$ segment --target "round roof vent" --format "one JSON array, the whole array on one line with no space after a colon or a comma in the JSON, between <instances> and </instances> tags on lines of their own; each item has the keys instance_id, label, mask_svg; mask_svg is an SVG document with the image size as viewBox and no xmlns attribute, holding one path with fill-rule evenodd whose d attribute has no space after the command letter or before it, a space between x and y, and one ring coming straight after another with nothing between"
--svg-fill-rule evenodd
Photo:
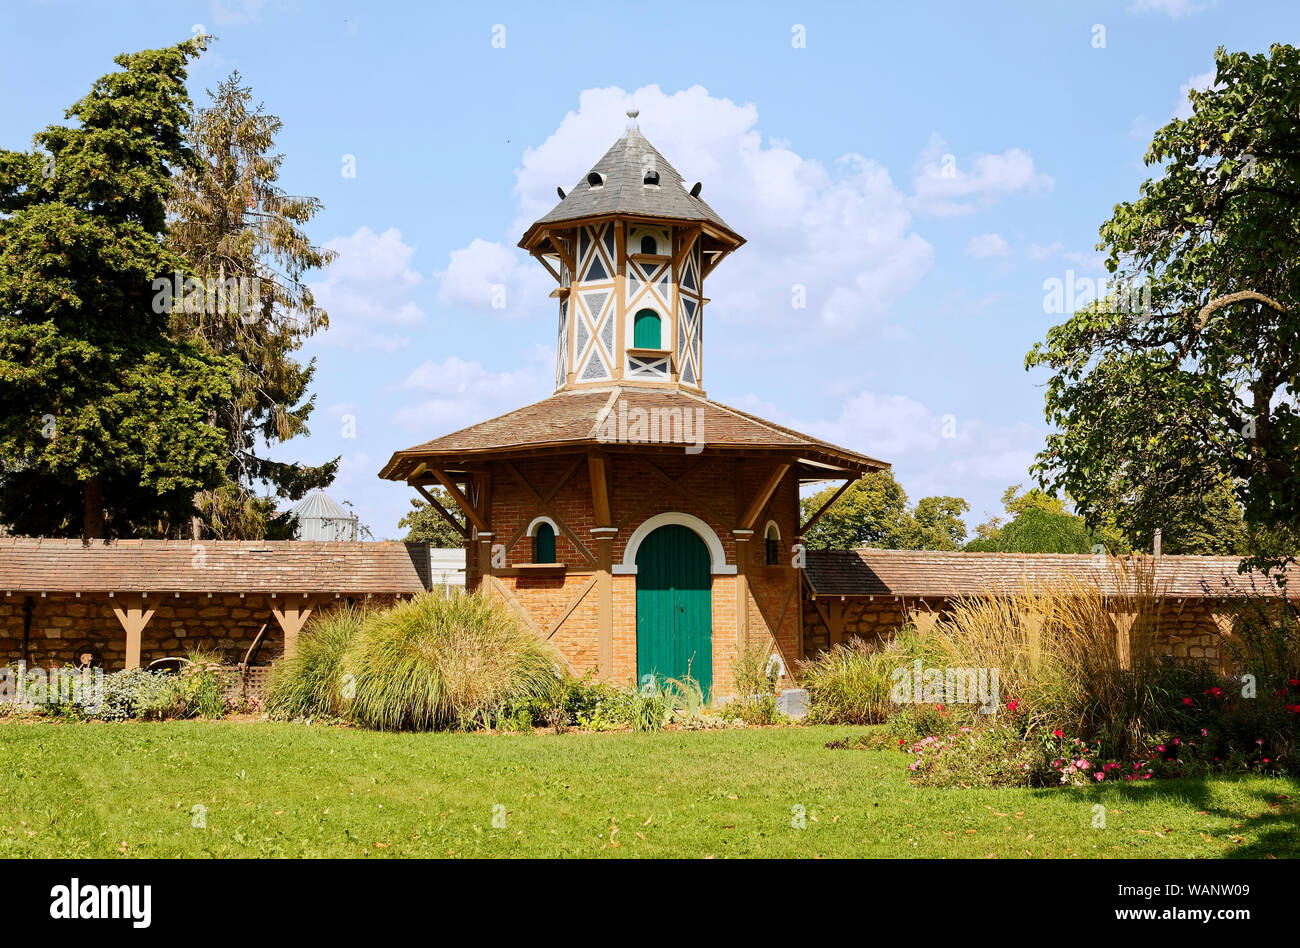
<instances>
[{"instance_id":1,"label":"round roof vent","mask_svg":"<svg viewBox=\"0 0 1300 948\"><path fill-rule=\"evenodd\" d=\"M603 187L604 183L604 179L600 173L593 171L587 175L587 182L591 188L596 188Z\"/></svg>"}]
</instances>

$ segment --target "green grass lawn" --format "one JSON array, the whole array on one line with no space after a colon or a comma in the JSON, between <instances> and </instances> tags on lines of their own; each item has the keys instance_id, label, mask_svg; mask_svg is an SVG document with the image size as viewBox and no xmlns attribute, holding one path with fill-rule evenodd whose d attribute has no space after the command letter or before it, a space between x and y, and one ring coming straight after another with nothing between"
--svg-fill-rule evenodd
<instances>
[{"instance_id":1,"label":"green grass lawn","mask_svg":"<svg viewBox=\"0 0 1300 948\"><path fill-rule=\"evenodd\" d=\"M821 727L648 734L393 734L259 722L60 724L0 723L0 855L7 857L524 856L1003 857L1168 857L1295 856L1300 849L1300 780L1241 777L1041 790L944 790L912 787L907 778L908 756L897 752L824 749L825 742L862 729ZM1105 806L1106 828L1093 828L1095 806ZM794 825L799 807L807 814L804 829Z\"/></svg>"}]
</instances>

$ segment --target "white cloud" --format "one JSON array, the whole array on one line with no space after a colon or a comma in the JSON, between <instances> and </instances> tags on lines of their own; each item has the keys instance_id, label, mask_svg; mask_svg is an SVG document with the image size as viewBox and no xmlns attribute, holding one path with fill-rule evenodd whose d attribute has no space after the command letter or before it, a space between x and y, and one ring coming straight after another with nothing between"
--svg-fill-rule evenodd
<instances>
[{"instance_id":1,"label":"white cloud","mask_svg":"<svg viewBox=\"0 0 1300 948\"><path fill-rule=\"evenodd\" d=\"M519 212L509 231L512 240L556 204L555 187L571 188L622 133L628 108L639 107L641 130L689 182L703 181L703 195L749 243L721 266L711 279L714 314L749 322L789 320L796 283L805 288L810 319L800 318L816 325L849 327L879 316L932 267L933 247L913 230L905 199L882 166L860 155L848 154L830 166L798 154L782 141L764 140L757 129L757 108L714 97L699 85L670 95L653 84L631 93L615 87L583 91L578 106L540 146L526 150L514 184ZM504 245L479 240L464 249L439 278L450 300L480 299L489 276L516 292L525 292L519 273L503 256ZM519 255L521 261L541 273L541 267Z\"/></svg>"},{"instance_id":2,"label":"white cloud","mask_svg":"<svg viewBox=\"0 0 1300 948\"><path fill-rule=\"evenodd\" d=\"M1095 250L1080 251L1068 250L1060 241L1049 244L1030 244L1025 251L1028 258L1034 261L1040 261L1059 257L1071 265L1090 270L1104 270L1105 264L1105 255Z\"/></svg>"},{"instance_id":3,"label":"white cloud","mask_svg":"<svg viewBox=\"0 0 1300 948\"><path fill-rule=\"evenodd\" d=\"M1130 8L1130 12L1141 13L1162 13L1172 18L1177 18L1204 10L1207 4L1193 2L1193 0L1136 0Z\"/></svg>"},{"instance_id":4,"label":"white cloud","mask_svg":"<svg viewBox=\"0 0 1300 948\"><path fill-rule=\"evenodd\" d=\"M801 155L787 142L760 134L757 106L712 96L700 85L670 94L651 84L631 93L615 86L582 91L577 104L541 144L525 151L515 177L517 212L507 233L498 239L480 237L450 255L447 266L436 274L438 302L492 311L494 293L505 292L504 316L532 318L552 309L546 295L552 280L537 263L512 246L518 236L556 204L555 187L571 188L623 132L628 108L638 108L640 129L690 183L702 181L704 196L748 242L710 277L713 316L750 325L801 323L811 341L828 331L848 331L872 323L882 332L893 303L917 285L933 265L934 248L913 226L913 210L935 215L970 214L1010 194L1051 189L1053 180L1035 169L1032 157L1016 148L959 162L950 178L941 166L943 141L934 137L918 163L913 196L898 187L885 168L868 156L850 152L830 164Z\"/></svg>"},{"instance_id":5,"label":"white cloud","mask_svg":"<svg viewBox=\"0 0 1300 948\"><path fill-rule=\"evenodd\" d=\"M1188 120L1194 114L1188 94L1191 90L1206 91L1212 86L1216 77L1216 70L1212 69L1207 72L1190 77L1185 83L1180 86L1179 99L1179 104L1172 114L1173 118Z\"/></svg>"},{"instance_id":6,"label":"white cloud","mask_svg":"<svg viewBox=\"0 0 1300 948\"><path fill-rule=\"evenodd\" d=\"M961 160L947 150L946 142L934 134L920 156L913 184L915 194L908 204L919 213L937 216L952 216L969 214L989 205L1001 198L1019 192L1033 193L1051 189L1055 183L1051 177L1036 170L1032 156L1018 148L1010 148L999 154L980 154L968 160Z\"/></svg>"},{"instance_id":7,"label":"white cloud","mask_svg":"<svg viewBox=\"0 0 1300 948\"><path fill-rule=\"evenodd\" d=\"M258 21L261 17L265 4L265 0L211 0L211 14L213 22L218 26L225 27L246 25Z\"/></svg>"},{"instance_id":8,"label":"white cloud","mask_svg":"<svg viewBox=\"0 0 1300 948\"><path fill-rule=\"evenodd\" d=\"M554 281L539 264L515 248L476 237L468 246L451 252L447 268L434 274L438 285L436 301L441 304L461 305L475 310L498 311L507 316L520 317L535 312L539 301L545 298Z\"/></svg>"},{"instance_id":9,"label":"white cloud","mask_svg":"<svg viewBox=\"0 0 1300 948\"><path fill-rule=\"evenodd\" d=\"M420 401L400 410L395 417L398 423L418 430L430 437L438 436L524 406L552 394L553 382L548 365L554 354L547 354L545 367L539 354L528 367L516 371L492 372L476 361L466 361L456 356L449 356L438 362L427 360L413 370L400 385L402 389L419 394Z\"/></svg>"},{"instance_id":10,"label":"white cloud","mask_svg":"<svg viewBox=\"0 0 1300 948\"><path fill-rule=\"evenodd\" d=\"M996 500L1007 485L1028 480L1028 469L1042 443L1042 433L1027 422L998 426L962 415L960 411L938 412L911 397L859 391L844 398L835 417L819 420L790 422L794 428L891 463L898 481L905 485L912 503L927 495L964 496L972 505L971 526L985 507L996 509Z\"/></svg>"},{"instance_id":11,"label":"white cloud","mask_svg":"<svg viewBox=\"0 0 1300 948\"><path fill-rule=\"evenodd\" d=\"M977 258L984 258L1007 255L1009 251L1008 243L1002 236L996 233L986 233L972 237L967 246L967 253Z\"/></svg>"},{"instance_id":12,"label":"white cloud","mask_svg":"<svg viewBox=\"0 0 1300 948\"><path fill-rule=\"evenodd\" d=\"M340 499L352 499L355 504L362 498L351 498L346 495L348 491L363 491L373 484L376 472L381 465L371 455L363 451L341 454L337 474L329 490Z\"/></svg>"},{"instance_id":13,"label":"white cloud","mask_svg":"<svg viewBox=\"0 0 1300 948\"><path fill-rule=\"evenodd\" d=\"M311 286L318 302L329 313L330 328L316 338L326 344L395 351L410 341L402 331L424 323L425 312L412 298L424 279L411 265L415 248L405 243L399 230L390 228L379 235L363 225L352 236L334 238L324 245L339 255L325 272L324 278Z\"/></svg>"}]
</instances>

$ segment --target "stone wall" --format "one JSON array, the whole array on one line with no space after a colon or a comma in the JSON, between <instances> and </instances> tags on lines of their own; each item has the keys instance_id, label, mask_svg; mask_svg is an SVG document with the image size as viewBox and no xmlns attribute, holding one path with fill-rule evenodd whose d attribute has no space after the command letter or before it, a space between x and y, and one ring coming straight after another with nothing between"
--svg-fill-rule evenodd
<instances>
[{"instance_id":1,"label":"stone wall","mask_svg":"<svg viewBox=\"0 0 1300 948\"><path fill-rule=\"evenodd\" d=\"M832 641L831 626L842 623L842 640L846 642L855 637L870 642L895 633L913 614L943 616L950 599L905 599L888 596L813 599L806 592L803 598L805 659L813 658L830 648ZM1205 599L1163 599L1157 614L1157 640L1160 653L1177 658L1195 660L1226 668L1229 653L1223 646L1223 635L1232 631L1234 606L1229 602Z\"/></svg>"},{"instance_id":2,"label":"stone wall","mask_svg":"<svg viewBox=\"0 0 1300 948\"><path fill-rule=\"evenodd\" d=\"M29 644L29 665L45 667L75 663L75 651L88 642L98 650L108 671L122 669L125 661L125 633L113 611L114 604L141 604L156 611L142 634L141 664L146 667L155 659L185 655L191 648L218 651L226 664L240 663L264 622L269 626L256 660L265 665L283 652L284 637L272 613L272 605L301 600L301 596L272 598L269 594L183 594L153 593L145 598L86 593L79 597L72 594L33 595L29 598L33 606ZM0 597L0 664L15 664L22 658L23 606L28 596L14 594ZM323 595L315 600L328 608L335 598ZM372 597L372 603L387 603L394 597Z\"/></svg>"}]
</instances>

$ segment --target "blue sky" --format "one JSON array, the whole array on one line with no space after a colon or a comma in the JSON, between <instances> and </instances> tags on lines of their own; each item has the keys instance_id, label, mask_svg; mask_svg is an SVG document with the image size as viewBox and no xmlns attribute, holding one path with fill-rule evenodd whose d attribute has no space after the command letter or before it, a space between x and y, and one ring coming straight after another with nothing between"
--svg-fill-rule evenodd
<instances>
[{"instance_id":1,"label":"blue sky","mask_svg":"<svg viewBox=\"0 0 1300 948\"><path fill-rule=\"evenodd\" d=\"M1023 354L1061 315L1044 312L1044 280L1101 274L1097 227L1149 175L1141 160L1153 130L1185 106L1186 88L1210 82L1216 45L1262 53L1271 42L1297 42L1300 4L1216 0L1018 3L461 4L248 0L136 3L15 1L7 4L0 72L0 147L22 148L106 71L117 52L169 45L200 27L219 37L190 75L195 100L235 68L283 124L284 188L324 200L310 233L342 256L313 282L333 324L305 349L319 364L312 435L277 452L313 462L343 454L342 474L330 494L353 503L377 537L394 537L410 491L375 477L389 453L551 394L555 313L548 276L514 246L527 223L550 208L556 186L571 187L622 132L626 108L639 107L643 132L748 242L710 277L703 378L709 395L889 461L912 500L939 492L969 499L971 527L998 509L1005 486L1021 481L1044 436L1041 379L1023 371ZM492 287L505 287L505 308L492 308ZM795 285L806 288L806 307L792 306Z\"/></svg>"}]
</instances>

